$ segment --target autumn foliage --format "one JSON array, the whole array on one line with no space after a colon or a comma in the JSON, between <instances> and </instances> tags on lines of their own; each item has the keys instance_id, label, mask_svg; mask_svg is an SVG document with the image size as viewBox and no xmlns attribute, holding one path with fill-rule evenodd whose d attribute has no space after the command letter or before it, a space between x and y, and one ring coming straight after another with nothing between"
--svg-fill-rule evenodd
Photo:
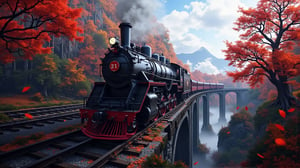
<instances>
[{"instance_id":1,"label":"autumn foliage","mask_svg":"<svg viewBox=\"0 0 300 168\"><path fill-rule=\"evenodd\" d=\"M55 37L64 36L72 40L77 40L82 41L82 37L78 36L78 33L83 31L77 25L76 19L80 16L81 9L73 9L68 6L68 1L66 0L1 0L0 4L0 61L4 63L13 62L17 56L27 59L32 59L33 56L37 54L44 54L52 52L49 47L43 47L44 43L51 40L50 35L54 35Z\"/></svg>"},{"instance_id":2,"label":"autumn foliage","mask_svg":"<svg viewBox=\"0 0 300 168\"><path fill-rule=\"evenodd\" d=\"M218 134L218 151L214 153L212 157L215 162L215 167L240 167L240 162L246 159L248 149L250 149L254 142L253 133L254 133L253 118L251 114L246 110L249 110L245 107L239 108L239 112L231 116L231 119L227 127L222 127Z\"/></svg>"},{"instance_id":3,"label":"autumn foliage","mask_svg":"<svg viewBox=\"0 0 300 168\"><path fill-rule=\"evenodd\" d=\"M78 60L79 58L79 66L83 68L84 69L84 73L90 78L94 80L98 78L99 76L99 65L102 63L100 59L104 57L105 50L107 46L108 41L107 43L108 37L107 32L102 30L97 30L97 27L92 20L88 20L86 24L84 25L85 35L84 45L85 46L80 49Z\"/></svg>"},{"instance_id":4,"label":"autumn foliage","mask_svg":"<svg viewBox=\"0 0 300 168\"><path fill-rule=\"evenodd\" d=\"M229 76L233 77L234 81L246 81L252 87L258 87L258 83L263 83L265 78L269 80L277 89L277 102L282 108L287 109L289 108L293 99L289 87L288 81L293 77L300 75L300 56L292 52L296 45L296 41L300 40L300 10L299 1L295 0L260 0L258 3L256 8L240 9L241 16L237 19L235 30L241 32L240 36L240 40L234 43L226 41L227 49L223 51L226 53L226 60L230 61L229 65L236 67L238 69L233 72L227 72Z\"/></svg>"},{"instance_id":5,"label":"autumn foliage","mask_svg":"<svg viewBox=\"0 0 300 168\"><path fill-rule=\"evenodd\" d=\"M60 85L71 85L75 83L76 85L76 83L84 81L86 78L84 74L83 73L83 68L79 67L78 66L78 60L76 59L74 60L68 59L68 63L65 67L66 71L66 76L64 78L64 82Z\"/></svg>"},{"instance_id":6,"label":"autumn foliage","mask_svg":"<svg viewBox=\"0 0 300 168\"><path fill-rule=\"evenodd\" d=\"M91 0L87 1L73 0L14 0L8 1L0 0L0 78L5 77L10 79L5 81L1 80L4 83L0 91L12 92L16 87L18 91L30 84L31 88L23 94L33 94L39 91L45 98L60 95L72 97L83 96L87 96L92 82L102 80L99 75L101 60L107 50L109 38L119 36L120 32L118 27L121 21L116 17L116 6L119 1L113 0ZM138 42L132 41L139 45L147 44L151 46L153 52L162 53L173 62L183 64L177 59L172 45L169 41L168 32L156 33L160 30L153 30L155 35L147 35L147 38ZM7 67L12 65L14 68L12 74L8 76L10 72ZM24 72L22 67L27 67ZM157 22L154 18L152 22ZM14 83L10 85L6 84Z\"/></svg>"},{"instance_id":7,"label":"autumn foliage","mask_svg":"<svg viewBox=\"0 0 300 168\"><path fill-rule=\"evenodd\" d=\"M250 150L248 155L247 160L242 163L243 168L244 167L299 167L299 154L300 150L299 143L300 133L297 127L300 123L299 122L299 112L300 108L299 107L289 109L288 112L277 108L277 113L272 114L266 109L265 113L268 115L274 115L278 118L277 120L269 121L265 130L265 134L262 138L258 140L254 147ZM256 115L262 115L261 112ZM260 126L263 127L263 125Z\"/></svg>"}]
</instances>

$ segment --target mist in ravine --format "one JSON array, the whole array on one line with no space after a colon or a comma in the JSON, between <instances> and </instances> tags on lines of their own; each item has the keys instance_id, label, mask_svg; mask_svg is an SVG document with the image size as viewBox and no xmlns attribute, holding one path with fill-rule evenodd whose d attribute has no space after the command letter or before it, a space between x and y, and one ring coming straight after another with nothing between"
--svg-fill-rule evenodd
<instances>
[{"instance_id":1,"label":"mist in ravine","mask_svg":"<svg viewBox=\"0 0 300 168\"><path fill-rule=\"evenodd\" d=\"M235 109L233 105L227 106L226 109L226 115L225 113L227 123L220 124L218 121L219 119L219 107L214 106L210 106L210 123L213 129L214 133L214 135L207 135L202 133L201 131L203 123L203 119L202 116L203 112L203 108L200 104L200 109L199 113L200 117L199 122L199 137L201 144L205 144L209 149L209 154L207 154L205 160L201 159L200 158L199 156L195 155L193 157L193 168L211 168L213 165L213 161L211 157L214 152L218 150L217 146L218 140L218 133L221 128L227 126L228 122L230 121L231 115L233 115L235 111L233 110Z\"/></svg>"}]
</instances>

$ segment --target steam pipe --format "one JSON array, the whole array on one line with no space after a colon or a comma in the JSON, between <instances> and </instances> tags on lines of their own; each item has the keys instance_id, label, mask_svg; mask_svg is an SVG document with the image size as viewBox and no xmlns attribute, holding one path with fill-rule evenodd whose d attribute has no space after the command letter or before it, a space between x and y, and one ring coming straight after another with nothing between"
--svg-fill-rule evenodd
<instances>
[{"instance_id":1,"label":"steam pipe","mask_svg":"<svg viewBox=\"0 0 300 168\"><path fill-rule=\"evenodd\" d=\"M123 48L130 47L131 35L131 31L132 25L131 27L130 23L121 23L119 26L121 34L121 46L125 47Z\"/></svg>"}]
</instances>

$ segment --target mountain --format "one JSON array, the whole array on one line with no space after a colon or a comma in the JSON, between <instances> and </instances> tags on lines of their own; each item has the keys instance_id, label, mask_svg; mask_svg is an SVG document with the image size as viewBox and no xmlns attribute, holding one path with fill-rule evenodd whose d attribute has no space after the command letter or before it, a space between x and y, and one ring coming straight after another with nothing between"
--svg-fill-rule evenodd
<instances>
[{"instance_id":1,"label":"mountain","mask_svg":"<svg viewBox=\"0 0 300 168\"><path fill-rule=\"evenodd\" d=\"M177 58L187 64L192 64L192 68L191 71L198 70L205 73L211 74L224 73L224 72L229 70L233 70L233 68L228 66L228 64L229 62L223 59L220 59L211 54L205 47L201 47L201 48L193 53L187 54L177 54Z\"/></svg>"}]
</instances>

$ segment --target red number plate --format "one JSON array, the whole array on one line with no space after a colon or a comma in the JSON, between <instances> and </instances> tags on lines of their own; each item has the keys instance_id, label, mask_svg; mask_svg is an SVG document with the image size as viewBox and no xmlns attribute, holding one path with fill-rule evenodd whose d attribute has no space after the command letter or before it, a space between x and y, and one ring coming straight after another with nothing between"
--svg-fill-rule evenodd
<instances>
[{"instance_id":1,"label":"red number plate","mask_svg":"<svg viewBox=\"0 0 300 168\"><path fill-rule=\"evenodd\" d=\"M120 66L119 64L120 63L116 61L112 61L111 63L110 61L109 67L112 72L114 72L118 71Z\"/></svg>"}]
</instances>

